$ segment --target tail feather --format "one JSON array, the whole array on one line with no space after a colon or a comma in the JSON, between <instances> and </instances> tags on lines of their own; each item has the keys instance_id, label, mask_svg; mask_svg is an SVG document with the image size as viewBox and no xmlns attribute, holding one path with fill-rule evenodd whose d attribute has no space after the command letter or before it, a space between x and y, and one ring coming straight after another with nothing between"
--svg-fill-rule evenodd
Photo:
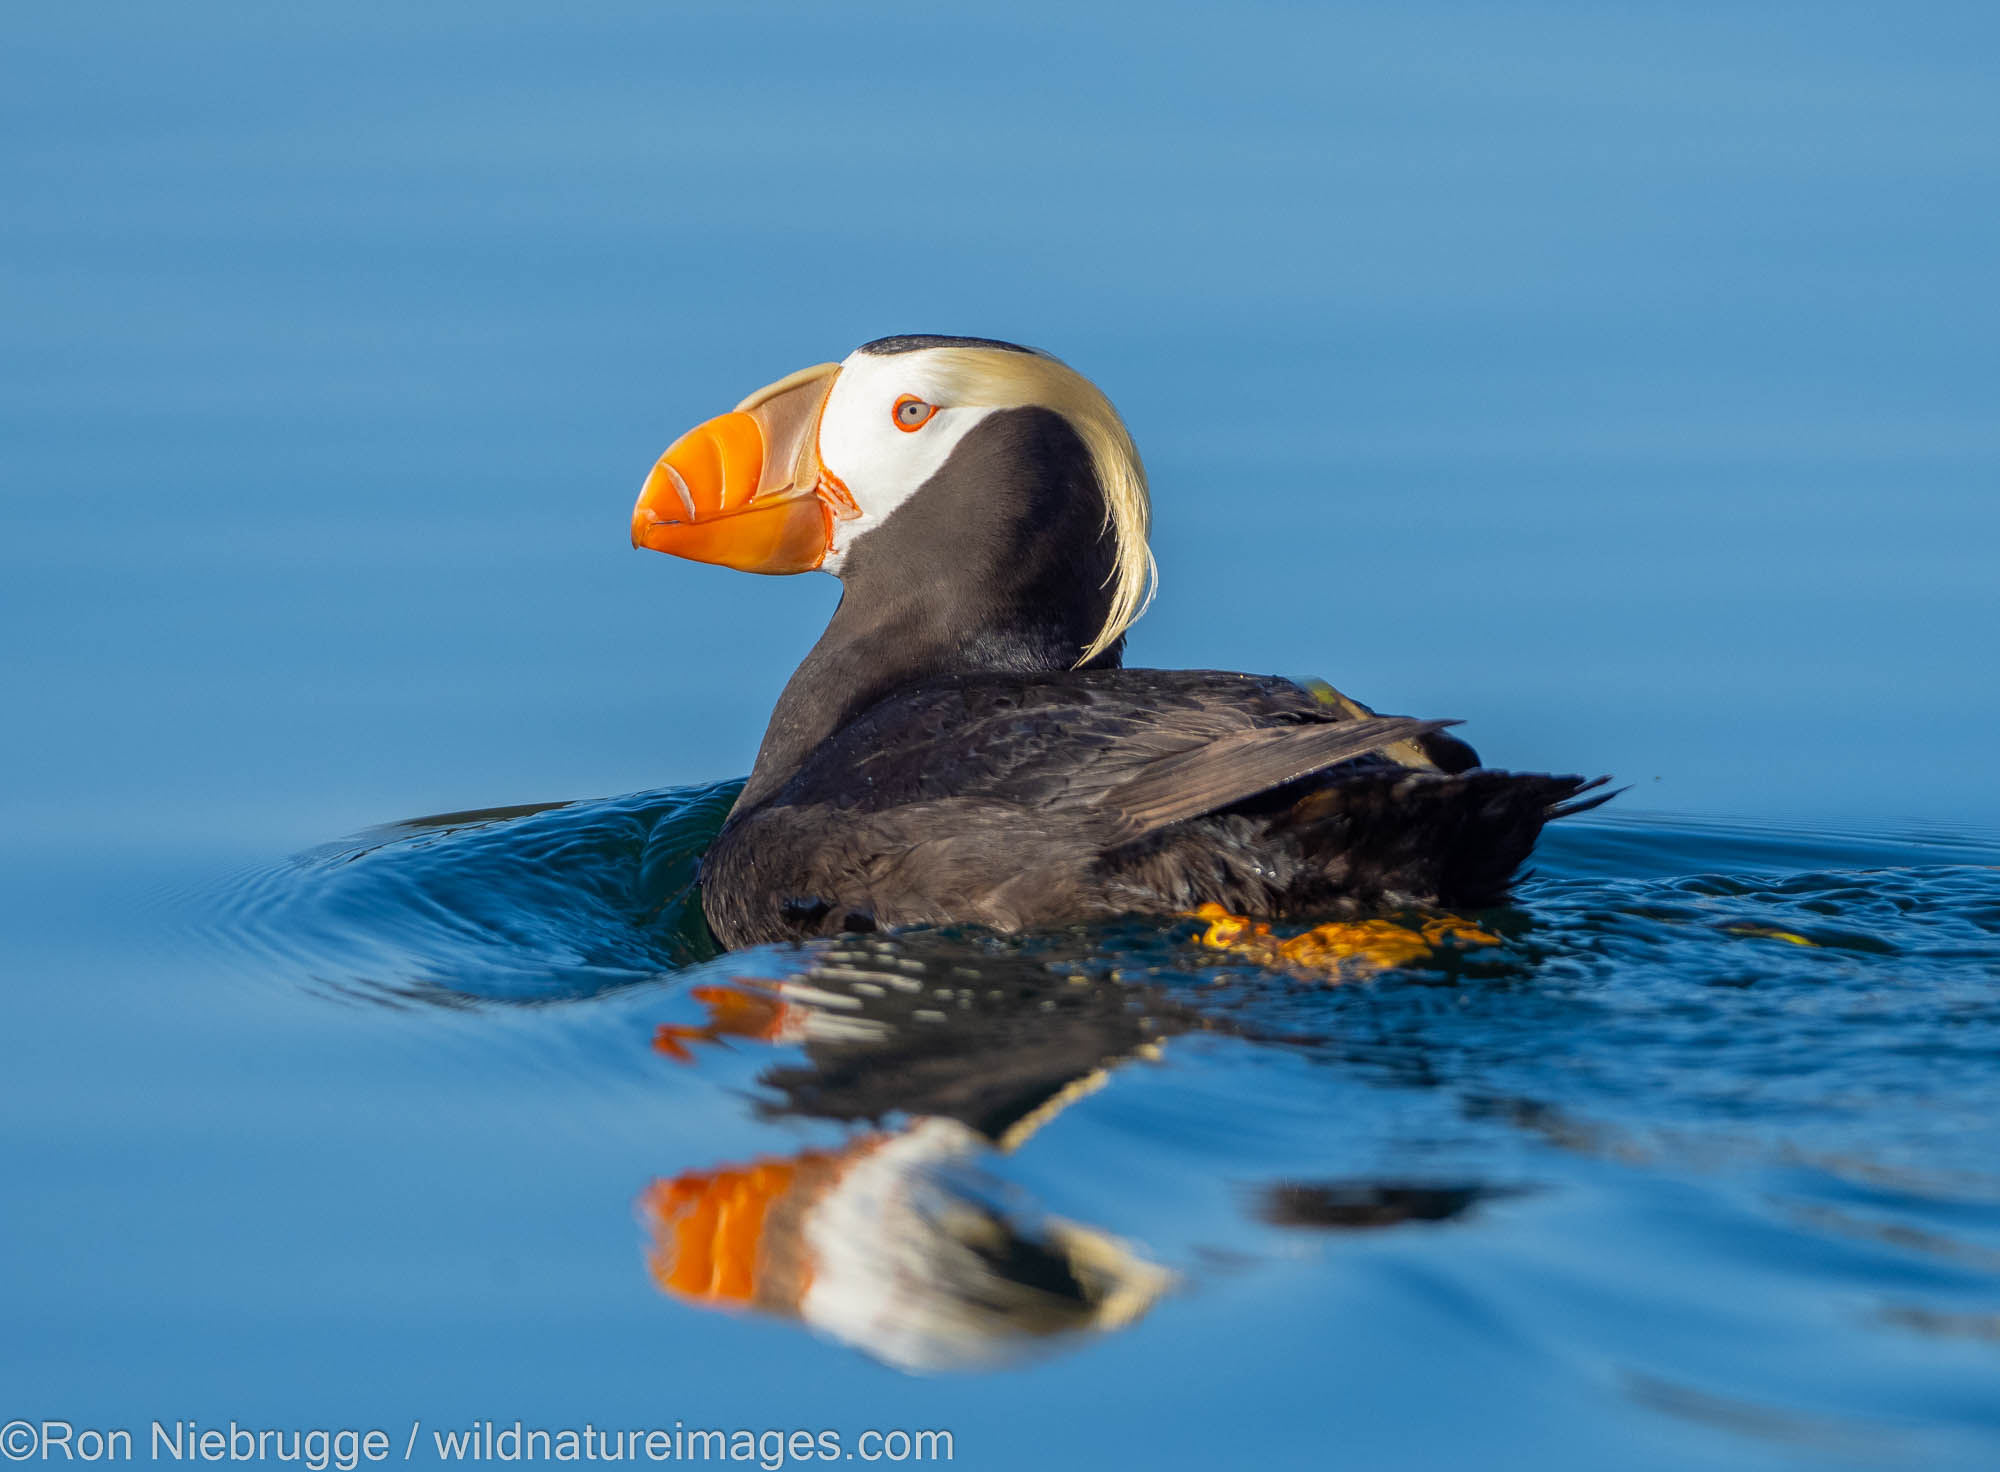
<instances>
[{"instance_id":1,"label":"tail feather","mask_svg":"<svg viewBox=\"0 0 2000 1472\"><path fill-rule=\"evenodd\" d=\"M1546 816L1551 821L1576 815L1599 807L1627 791L1630 787L1622 787L1600 792L1591 797L1562 802L1551 808ZM1609 777L1599 777L1582 783L1575 791L1580 794L1604 787L1608 781Z\"/></svg>"},{"instance_id":2,"label":"tail feather","mask_svg":"<svg viewBox=\"0 0 2000 1472\"><path fill-rule=\"evenodd\" d=\"M1234 914L1265 918L1346 916L1400 904L1474 909L1502 903L1546 822L1597 806L1616 794L1596 792L1603 779L1478 769L1455 773L1375 768L1289 785L1227 808L1155 831L1106 855L1104 876L1129 909L1184 912L1211 902Z\"/></svg>"},{"instance_id":3,"label":"tail feather","mask_svg":"<svg viewBox=\"0 0 2000 1472\"><path fill-rule=\"evenodd\" d=\"M1305 797L1294 807L1290 825L1307 848L1324 856L1323 878L1345 895L1474 909L1503 902L1547 821L1598 806L1614 794L1579 797L1604 783L1567 775L1523 774L1482 768L1455 775L1368 776L1328 785Z\"/></svg>"}]
</instances>

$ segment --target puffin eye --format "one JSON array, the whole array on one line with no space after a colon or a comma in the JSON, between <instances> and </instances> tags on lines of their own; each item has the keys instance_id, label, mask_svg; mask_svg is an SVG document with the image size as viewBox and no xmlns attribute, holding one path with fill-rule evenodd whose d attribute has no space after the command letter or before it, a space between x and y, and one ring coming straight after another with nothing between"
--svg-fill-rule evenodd
<instances>
[{"instance_id":1,"label":"puffin eye","mask_svg":"<svg viewBox=\"0 0 2000 1472\"><path fill-rule=\"evenodd\" d=\"M893 421L899 429L908 432L922 428L936 412L936 406L909 394L904 394L896 400L892 410Z\"/></svg>"}]
</instances>

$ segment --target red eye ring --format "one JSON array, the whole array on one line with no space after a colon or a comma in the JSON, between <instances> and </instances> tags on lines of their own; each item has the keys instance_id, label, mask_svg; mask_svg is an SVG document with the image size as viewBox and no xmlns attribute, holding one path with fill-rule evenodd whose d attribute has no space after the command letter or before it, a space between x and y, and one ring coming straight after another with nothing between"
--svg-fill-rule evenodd
<instances>
[{"instance_id":1,"label":"red eye ring","mask_svg":"<svg viewBox=\"0 0 2000 1472\"><path fill-rule=\"evenodd\" d=\"M904 394L898 398L892 408L892 422L902 431L913 432L923 427L936 412L937 407L911 394Z\"/></svg>"}]
</instances>

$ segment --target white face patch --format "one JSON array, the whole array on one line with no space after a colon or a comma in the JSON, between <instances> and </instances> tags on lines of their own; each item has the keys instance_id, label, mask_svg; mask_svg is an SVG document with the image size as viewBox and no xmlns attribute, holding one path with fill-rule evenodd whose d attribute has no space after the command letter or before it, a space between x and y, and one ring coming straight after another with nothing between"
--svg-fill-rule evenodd
<instances>
[{"instance_id":1,"label":"white face patch","mask_svg":"<svg viewBox=\"0 0 2000 1472\"><path fill-rule=\"evenodd\" d=\"M843 362L820 421L818 440L820 462L844 483L861 513L857 519L834 521L832 544L820 568L838 576L854 543L888 518L940 468L961 440L996 408L954 404L933 357L933 349L885 355L854 352ZM896 402L907 394L936 407L936 412L916 430L900 429L895 420Z\"/></svg>"}]
</instances>

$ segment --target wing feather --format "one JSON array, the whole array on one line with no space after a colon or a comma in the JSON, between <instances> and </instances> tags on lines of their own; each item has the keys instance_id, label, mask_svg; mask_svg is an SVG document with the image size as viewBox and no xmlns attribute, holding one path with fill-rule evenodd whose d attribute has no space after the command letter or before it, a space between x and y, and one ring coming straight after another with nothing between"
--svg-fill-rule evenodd
<instances>
[{"instance_id":1,"label":"wing feather","mask_svg":"<svg viewBox=\"0 0 2000 1472\"><path fill-rule=\"evenodd\" d=\"M1371 717L1323 724L1264 727L1235 732L1188 751L1155 760L1099 797L1098 804L1118 814L1122 842L1173 823L1199 816L1324 769L1378 751L1397 742L1416 740L1455 722L1398 717Z\"/></svg>"}]
</instances>

